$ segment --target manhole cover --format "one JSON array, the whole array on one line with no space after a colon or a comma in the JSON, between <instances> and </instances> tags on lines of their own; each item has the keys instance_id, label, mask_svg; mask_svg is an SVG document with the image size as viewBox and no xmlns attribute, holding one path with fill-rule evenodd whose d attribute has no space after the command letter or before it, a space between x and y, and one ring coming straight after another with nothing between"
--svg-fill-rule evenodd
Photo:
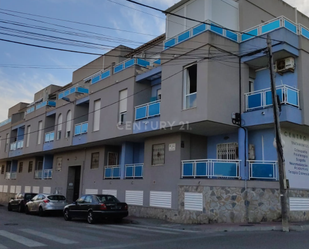
<instances>
[{"instance_id":1,"label":"manhole cover","mask_svg":"<svg viewBox=\"0 0 309 249\"><path fill-rule=\"evenodd\" d=\"M5 223L4 225L10 226L19 225L17 223Z\"/></svg>"}]
</instances>

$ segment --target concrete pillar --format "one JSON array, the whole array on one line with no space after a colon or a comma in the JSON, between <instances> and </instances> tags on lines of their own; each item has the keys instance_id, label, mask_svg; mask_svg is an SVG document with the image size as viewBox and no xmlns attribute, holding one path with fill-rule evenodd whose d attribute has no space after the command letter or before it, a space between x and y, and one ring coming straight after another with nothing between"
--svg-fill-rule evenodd
<instances>
[{"instance_id":1,"label":"concrete pillar","mask_svg":"<svg viewBox=\"0 0 309 249\"><path fill-rule=\"evenodd\" d=\"M248 158L248 131L243 128L239 128L238 131L238 148L239 160L241 160L240 165L240 175L242 179L247 180L249 179L249 171L248 166L249 166L247 162Z\"/></svg>"}]
</instances>

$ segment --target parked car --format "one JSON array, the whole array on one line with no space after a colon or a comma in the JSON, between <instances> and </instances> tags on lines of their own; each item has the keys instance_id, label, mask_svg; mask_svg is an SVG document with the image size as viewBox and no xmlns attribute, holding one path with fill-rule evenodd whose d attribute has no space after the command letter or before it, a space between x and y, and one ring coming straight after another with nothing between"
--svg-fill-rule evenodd
<instances>
[{"instance_id":1,"label":"parked car","mask_svg":"<svg viewBox=\"0 0 309 249\"><path fill-rule=\"evenodd\" d=\"M39 194L35 196L30 200L30 201L26 203L25 208L25 213L28 214L33 213L37 213L41 216L42 216L47 212L62 211L64 207L67 203L65 196L57 194Z\"/></svg>"},{"instance_id":2,"label":"parked car","mask_svg":"<svg viewBox=\"0 0 309 249\"><path fill-rule=\"evenodd\" d=\"M17 210L20 212L23 212L25 209L25 204L29 201L35 196L38 194L36 193L18 193L20 194L16 194L15 198L11 198L11 199L8 204L8 211Z\"/></svg>"},{"instance_id":3,"label":"parked car","mask_svg":"<svg viewBox=\"0 0 309 249\"><path fill-rule=\"evenodd\" d=\"M125 202L120 202L115 196L111 195L84 195L71 204L65 206L63 211L64 215L64 218L67 222L73 218L82 218L87 219L88 224L92 224L101 219L113 219L119 221L123 218L128 216L128 206Z\"/></svg>"}]
</instances>

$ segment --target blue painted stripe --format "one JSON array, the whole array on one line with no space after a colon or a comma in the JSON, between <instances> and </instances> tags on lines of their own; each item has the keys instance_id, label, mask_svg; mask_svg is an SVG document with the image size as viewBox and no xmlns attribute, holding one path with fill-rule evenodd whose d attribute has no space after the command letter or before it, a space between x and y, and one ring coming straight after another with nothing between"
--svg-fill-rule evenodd
<instances>
[{"instance_id":1,"label":"blue painted stripe","mask_svg":"<svg viewBox=\"0 0 309 249\"><path fill-rule=\"evenodd\" d=\"M274 176L274 168L273 164L269 164L255 163L252 166L252 177L263 178L273 178Z\"/></svg>"},{"instance_id":2,"label":"blue painted stripe","mask_svg":"<svg viewBox=\"0 0 309 249\"><path fill-rule=\"evenodd\" d=\"M192 35L194 36L201 33L206 30L206 24L202 24L194 28L193 29Z\"/></svg>"},{"instance_id":3,"label":"blue painted stripe","mask_svg":"<svg viewBox=\"0 0 309 249\"><path fill-rule=\"evenodd\" d=\"M166 42L165 41L164 48L167 49L175 45L176 43L176 39L174 38L170 40Z\"/></svg>"},{"instance_id":4,"label":"blue painted stripe","mask_svg":"<svg viewBox=\"0 0 309 249\"><path fill-rule=\"evenodd\" d=\"M90 83L94 84L98 82L99 80L100 82L100 75L97 76L93 78L92 77L92 82Z\"/></svg>"},{"instance_id":5,"label":"blue painted stripe","mask_svg":"<svg viewBox=\"0 0 309 249\"><path fill-rule=\"evenodd\" d=\"M70 90L66 90L64 93L64 97L69 95L70 94Z\"/></svg>"},{"instance_id":6,"label":"blue painted stripe","mask_svg":"<svg viewBox=\"0 0 309 249\"><path fill-rule=\"evenodd\" d=\"M123 64L121 64L117 66L114 68L114 73L117 73L123 70Z\"/></svg>"},{"instance_id":7,"label":"blue painted stripe","mask_svg":"<svg viewBox=\"0 0 309 249\"><path fill-rule=\"evenodd\" d=\"M135 59L131 59L131 60L125 62L125 68L127 68L133 66L135 63Z\"/></svg>"},{"instance_id":8,"label":"blue painted stripe","mask_svg":"<svg viewBox=\"0 0 309 249\"><path fill-rule=\"evenodd\" d=\"M242 34L241 39L241 41L245 41L251 38L253 38L258 35L258 30L256 27L256 29L249 31L244 34Z\"/></svg>"},{"instance_id":9,"label":"blue painted stripe","mask_svg":"<svg viewBox=\"0 0 309 249\"><path fill-rule=\"evenodd\" d=\"M153 116L160 115L160 102L156 102L158 103L150 104L149 105L149 109L148 113L149 111L149 116L151 117Z\"/></svg>"},{"instance_id":10,"label":"blue painted stripe","mask_svg":"<svg viewBox=\"0 0 309 249\"><path fill-rule=\"evenodd\" d=\"M101 75L101 79L104 79L110 76L111 72L110 70L107 71L102 73Z\"/></svg>"},{"instance_id":11,"label":"blue painted stripe","mask_svg":"<svg viewBox=\"0 0 309 249\"><path fill-rule=\"evenodd\" d=\"M56 107L56 102L54 101L48 101L47 105L49 106Z\"/></svg>"},{"instance_id":12,"label":"blue painted stripe","mask_svg":"<svg viewBox=\"0 0 309 249\"><path fill-rule=\"evenodd\" d=\"M264 34L264 33L272 31L280 27L280 20L276 20L263 26L262 27L262 34Z\"/></svg>"},{"instance_id":13,"label":"blue painted stripe","mask_svg":"<svg viewBox=\"0 0 309 249\"><path fill-rule=\"evenodd\" d=\"M302 27L301 32L303 36L309 39L309 31L306 29Z\"/></svg>"},{"instance_id":14,"label":"blue painted stripe","mask_svg":"<svg viewBox=\"0 0 309 249\"><path fill-rule=\"evenodd\" d=\"M212 31L217 33L223 35L223 28L220 27L215 24L211 24L211 28L210 28Z\"/></svg>"},{"instance_id":15,"label":"blue painted stripe","mask_svg":"<svg viewBox=\"0 0 309 249\"><path fill-rule=\"evenodd\" d=\"M75 92L76 92L76 88L75 87L70 89L70 94L71 94Z\"/></svg>"},{"instance_id":16,"label":"blue painted stripe","mask_svg":"<svg viewBox=\"0 0 309 249\"><path fill-rule=\"evenodd\" d=\"M79 87L77 89L78 94L79 93L84 93L88 94L89 92L89 90L85 88Z\"/></svg>"},{"instance_id":17,"label":"blue painted stripe","mask_svg":"<svg viewBox=\"0 0 309 249\"><path fill-rule=\"evenodd\" d=\"M189 38L190 38L190 31L188 31L178 36L178 42L181 42Z\"/></svg>"},{"instance_id":18,"label":"blue painted stripe","mask_svg":"<svg viewBox=\"0 0 309 249\"><path fill-rule=\"evenodd\" d=\"M286 28L295 33L297 33L297 29L296 25L295 25L292 23L286 20L285 20L284 24Z\"/></svg>"},{"instance_id":19,"label":"blue painted stripe","mask_svg":"<svg viewBox=\"0 0 309 249\"><path fill-rule=\"evenodd\" d=\"M231 39L237 42L238 40L238 35L235 33L228 30L226 32L226 37Z\"/></svg>"}]
</instances>

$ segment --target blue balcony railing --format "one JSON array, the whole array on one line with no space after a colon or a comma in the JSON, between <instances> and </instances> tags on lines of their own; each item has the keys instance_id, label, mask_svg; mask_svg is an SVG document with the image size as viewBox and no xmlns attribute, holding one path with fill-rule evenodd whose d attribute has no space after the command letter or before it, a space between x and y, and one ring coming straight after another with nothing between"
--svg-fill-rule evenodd
<instances>
[{"instance_id":1,"label":"blue balcony railing","mask_svg":"<svg viewBox=\"0 0 309 249\"><path fill-rule=\"evenodd\" d=\"M155 101L141 105L135 107L135 118L136 122L138 120L145 119L157 116L161 115L160 114L160 100L156 100L158 101Z\"/></svg>"},{"instance_id":2,"label":"blue balcony railing","mask_svg":"<svg viewBox=\"0 0 309 249\"><path fill-rule=\"evenodd\" d=\"M115 165L113 166L105 166L104 169L104 179L120 179L120 167L119 165Z\"/></svg>"},{"instance_id":3,"label":"blue balcony railing","mask_svg":"<svg viewBox=\"0 0 309 249\"><path fill-rule=\"evenodd\" d=\"M52 171L54 170L50 169L44 169L42 173L43 174L43 178L46 179L52 179Z\"/></svg>"},{"instance_id":4,"label":"blue balcony railing","mask_svg":"<svg viewBox=\"0 0 309 249\"><path fill-rule=\"evenodd\" d=\"M278 180L278 166L276 161L248 161L249 165L250 173L250 179L255 179L274 180Z\"/></svg>"},{"instance_id":5,"label":"blue balcony railing","mask_svg":"<svg viewBox=\"0 0 309 249\"><path fill-rule=\"evenodd\" d=\"M272 95L271 90L272 89L269 88L265 89L248 93L245 94L246 104L246 111L249 111L257 109L265 108L271 106L272 106ZM281 105L282 104L286 104L294 106L298 108L300 107L299 102L299 90L295 88L285 85L281 86L276 87L276 93L279 97Z\"/></svg>"},{"instance_id":6,"label":"blue balcony railing","mask_svg":"<svg viewBox=\"0 0 309 249\"><path fill-rule=\"evenodd\" d=\"M54 141L54 131L50 132L45 134L45 143L52 142Z\"/></svg>"},{"instance_id":7,"label":"blue balcony railing","mask_svg":"<svg viewBox=\"0 0 309 249\"><path fill-rule=\"evenodd\" d=\"M45 106L50 106L55 107L56 106L56 102L54 101L44 101L36 105L36 110L41 108Z\"/></svg>"},{"instance_id":8,"label":"blue balcony railing","mask_svg":"<svg viewBox=\"0 0 309 249\"><path fill-rule=\"evenodd\" d=\"M75 125L74 136L80 135L84 134L88 132L88 121L86 122L80 123Z\"/></svg>"},{"instance_id":9,"label":"blue balcony railing","mask_svg":"<svg viewBox=\"0 0 309 249\"><path fill-rule=\"evenodd\" d=\"M203 159L201 160L188 160L182 161L182 178L232 178L239 179L240 175L239 168L240 160L231 160L209 159Z\"/></svg>"},{"instance_id":10,"label":"blue balcony railing","mask_svg":"<svg viewBox=\"0 0 309 249\"><path fill-rule=\"evenodd\" d=\"M124 61L116 65L115 66L113 70L114 74L120 72L125 69L130 67L134 65L138 65L144 67L150 66L151 65L150 62L147 61L143 59L139 58L133 58Z\"/></svg>"},{"instance_id":11,"label":"blue balcony railing","mask_svg":"<svg viewBox=\"0 0 309 249\"><path fill-rule=\"evenodd\" d=\"M132 179L139 178L139 179L143 178L143 168L144 164L143 163L139 163L137 164L129 164L125 165L125 178Z\"/></svg>"},{"instance_id":12,"label":"blue balcony railing","mask_svg":"<svg viewBox=\"0 0 309 249\"><path fill-rule=\"evenodd\" d=\"M89 92L89 90L85 88L79 87L73 87L69 89L64 91L64 92L59 93L58 98L58 99L62 99L62 98L72 94L75 93L88 94Z\"/></svg>"}]
</instances>

